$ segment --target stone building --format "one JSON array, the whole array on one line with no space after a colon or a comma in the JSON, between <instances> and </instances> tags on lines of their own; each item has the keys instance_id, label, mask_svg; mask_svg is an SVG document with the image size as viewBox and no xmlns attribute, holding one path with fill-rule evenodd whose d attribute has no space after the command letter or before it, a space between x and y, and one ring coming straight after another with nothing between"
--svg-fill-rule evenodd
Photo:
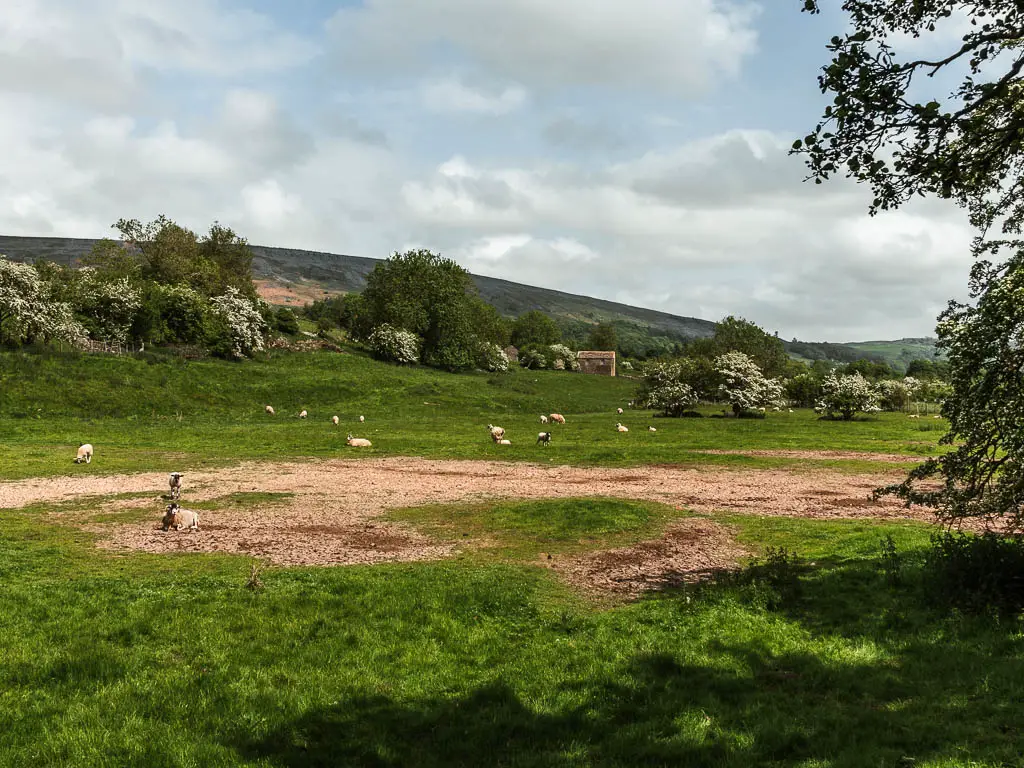
<instances>
[{"instance_id":1,"label":"stone building","mask_svg":"<svg viewBox=\"0 0 1024 768\"><path fill-rule=\"evenodd\" d=\"M585 373L614 376L616 375L616 353L613 351L581 351L577 353L577 358L580 368L580 372Z\"/></svg>"}]
</instances>

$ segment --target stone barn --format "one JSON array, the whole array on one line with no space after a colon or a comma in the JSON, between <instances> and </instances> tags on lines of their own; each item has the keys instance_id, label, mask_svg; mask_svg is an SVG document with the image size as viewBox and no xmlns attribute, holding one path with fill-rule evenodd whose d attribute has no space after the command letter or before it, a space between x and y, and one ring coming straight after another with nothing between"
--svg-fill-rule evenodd
<instances>
[{"instance_id":1,"label":"stone barn","mask_svg":"<svg viewBox=\"0 0 1024 768\"><path fill-rule=\"evenodd\" d=\"M613 351L580 351L577 355L578 362L582 373L586 373L613 376L616 376L616 353Z\"/></svg>"}]
</instances>

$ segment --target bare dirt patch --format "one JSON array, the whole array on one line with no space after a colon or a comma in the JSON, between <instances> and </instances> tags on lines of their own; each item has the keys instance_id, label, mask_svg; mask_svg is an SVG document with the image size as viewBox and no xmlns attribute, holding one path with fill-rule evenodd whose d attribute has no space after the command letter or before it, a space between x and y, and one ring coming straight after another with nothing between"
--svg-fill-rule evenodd
<instances>
[{"instance_id":1,"label":"bare dirt patch","mask_svg":"<svg viewBox=\"0 0 1024 768\"><path fill-rule=\"evenodd\" d=\"M702 581L719 572L736 568L738 560L749 553L734 542L729 529L707 518L685 518L672 525L661 539L646 541L628 547L591 554L562 561L542 559L541 563L559 573L570 583L585 591L610 592L621 596L634 597L651 590L670 588Z\"/></svg>"},{"instance_id":2,"label":"bare dirt patch","mask_svg":"<svg viewBox=\"0 0 1024 768\"><path fill-rule=\"evenodd\" d=\"M771 450L763 449L741 450L713 449L692 450L692 453L715 455L745 455L759 457L770 457L803 460L857 460L887 463L922 463L926 460L926 456L911 456L903 454L896 454L855 451L825 450L818 451L800 450Z\"/></svg>"}]
</instances>

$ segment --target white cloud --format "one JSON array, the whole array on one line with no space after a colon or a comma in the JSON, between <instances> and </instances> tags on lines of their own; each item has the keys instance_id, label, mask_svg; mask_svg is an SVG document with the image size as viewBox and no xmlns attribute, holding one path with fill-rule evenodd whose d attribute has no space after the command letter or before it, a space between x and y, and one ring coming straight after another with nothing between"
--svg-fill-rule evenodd
<instances>
[{"instance_id":1,"label":"white cloud","mask_svg":"<svg viewBox=\"0 0 1024 768\"><path fill-rule=\"evenodd\" d=\"M417 0L375 0L359 7L342 7L328 24L340 60L349 68L360 66L364 73L405 73L419 70L441 51L449 47L493 75L535 88L554 86L597 86L629 90L647 89L679 95L702 92L719 77L736 77L742 61L756 50L757 35L753 25L760 9L753 2L712 0L566 0L556 3L537 0L442 0L425 4Z\"/></svg>"},{"instance_id":2,"label":"white cloud","mask_svg":"<svg viewBox=\"0 0 1024 768\"><path fill-rule=\"evenodd\" d=\"M509 86L495 94L490 94L478 89L467 86L457 79L449 77L427 83L422 87L421 92L424 105L433 112L470 113L493 115L504 115L521 108L527 101L527 91L520 86Z\"/></svg>"}]
</instances>

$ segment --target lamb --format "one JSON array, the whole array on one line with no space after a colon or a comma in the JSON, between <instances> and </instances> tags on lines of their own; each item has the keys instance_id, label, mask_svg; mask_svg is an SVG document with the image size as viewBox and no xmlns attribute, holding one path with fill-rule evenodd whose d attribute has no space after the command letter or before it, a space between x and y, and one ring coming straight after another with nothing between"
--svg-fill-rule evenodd
<instances>
[{"instance_id":1,"label":"lamb","mask_svg":"<svg viewBox=\"0 0 1024 768\"><path fill-rule=\"evenodd\" d=\"M169 479L170 493L172 499L176 499L180 498L180 495L182 483L181 479L184 473L176 472L172 472Z\"/></svg>"},{"instance_id":2,"label":"lamb","mask_svg":"<svg viewBox=\"0 0 1024 768\"><path fill-rule=\"evenodd\" d=\"M359 421L360 423L364 423L365 419L363 415L360 415L359 417Z\"/></svg>"},{"instance_id":3,"label":"lamb","mask_svg":"<svg viewBox=\"0 0 1024 768\"><path fill-rule=\"evenodd\" d=\"M166 531L171 527L179 531L183 527L191 531L199 531L199 516L197 512L181 508L176 502L172 502L167 508L164 516L162 520L162 530Z\"/></svg>"},{"instance_id":4,"label":"lamb","mask_svg":"<svg viewBox=\"0 0 1024 768\"><path fill-rule=\"evenodd\" d=\"M549 422L549 417L545 415L541 415L540 418L540 422L544 424L550 423Z\"/></svg>"},{"instance_id":5,"label":"lamb","mask_svg":"<svg viewBox=\"0 0 1024 768\"><path fill-rule=\"evenodd\" d=\"M338 426L339 422L339 418L337 415L333 415L331 420L334 425Z\"/></svg>"},{"instance_id":6,"label":"lamb","mask_svg":"<svg viewBox=\"0 0 1024 768\"><path fill-rule=\"evenodd\" d=\"M501 439L496 442L500 445L511 445L511 441L507 439Z\"/></svg>"},{"instance_id":7,"label":"lamb","mask_svg":"<svg viewBox=\"0 0 1024 768\"><path fill-rule=\"evenodd\" d=\"M273 407L270 405L266 405L265 408L265 412L270 415L275 415L275 411Z\"/></svg>"},{"instance_id":8,"label":"lamb","mask_svg":"<svg viewBox=\"0 0 1024 768\"><path fill-rule=\"evenodd\" d=\"M553 413L548 416L552 422L558 423L563 425L566 423L563 415L557 413Z\"/></svg>"},{"instance_id":9,"label":"lamb","mask_svg":"<svg viewBox=\"0 0 1024 768\"><path fill-rule=\"evenodd\" d=\"M499 426L494 426L489 424L488 429L493 440L496 442L505 436L505 429Z\"/></svg>"},{"instance_id":10,"label":"lamb","mask_svg":"<svg viewBox=\"0 0 1024 768\"><path fill-rule=\"evenodd\" d=\"M616 423L616 428L618 432L629 432L628 427L620 423Z\"/></svg>"},{"instance_id":11,"label":"lamb","mask_svg":"<svg viewBox=\"0 0 1024 768\"><path fill-rule=\"evenodd\" d=\"M618 407L617 410L617 414L620 415L623 413L623 409L620 407Z\"/></svg>"},{"instance_id":12,"label":"lamb","mask_svg":"<svg viewBox=\"0 0 1024 768\"><path fill-rule=\"evenodd\" d=\"M649 426L648 429L651 432L656 432L657 430L658 429L653 426Z\"/></svg>"},{"instance_id":13,"label":"lamb","mask_svg":"<svg viewBox=\"0 0 1024 768\"><path fill-rule=\"evenodd\" d=\"M552 434L549 432L540 432L538 434L537 443L540 443L546 446L550 444Z\"/></svg>"},{"instance_id":14,"label":"lamb","mask_svg":"<svg viewBox=\"0 0 1024 768\"><path fill-rule=\"evenodd\" d=\"M308 414L307 410L303 409L299 414L298 417L301 419L305 419L307 418Z\"/></svg>"},{"instance_id":15,"label":"lamb","mask_svg":"<svg viewBox=\"0 0 1024 768\"><path fill-rule=\"evenodd\" d=\"M73 461L77 464L84 463L90 464L94 449L92 445L93 444L85 443L78 448L76 459Z\"/></svg>"},{"instance_id":16,"label":"lamb","mask_svg":"<svg viewBox=\"0 0 1024 768\"><path fill-rule=\"evenodd\" d=\"M347 445L354 447L372 447L372 444L370 440L363 438L355 438L350 434L348 434L347 439Z\"/></svg>"}]
</instances>

